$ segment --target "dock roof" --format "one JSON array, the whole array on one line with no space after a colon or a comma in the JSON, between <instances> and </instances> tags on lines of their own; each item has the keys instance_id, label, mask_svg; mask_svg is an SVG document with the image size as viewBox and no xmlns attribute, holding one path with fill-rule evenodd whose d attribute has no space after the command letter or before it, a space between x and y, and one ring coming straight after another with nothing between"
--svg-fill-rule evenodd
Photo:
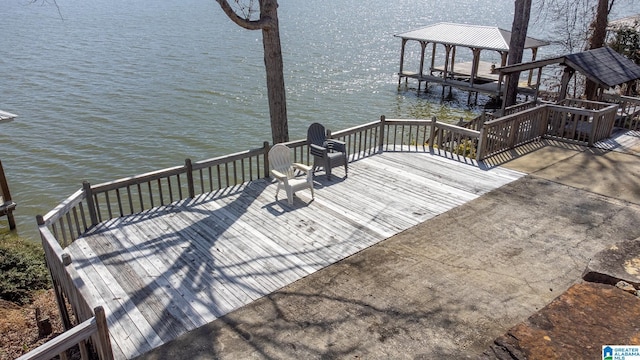
<instances>
[{"instance_id":1,"label":"dock roof","mask_svg":"<svg viewBox=\"0 0 640 360\"><path fill-rule=\"evenodd\" d=\"M475 25L451 23L441 22L418 29L397 34L394 36L404 39L466 47L493 50L504 52L508 52L511 35L511 32L497 27ZM525 49L534 48L550 44L547 42L529 37L526 38L525 45Z\"/></svg>"}]
</instances>

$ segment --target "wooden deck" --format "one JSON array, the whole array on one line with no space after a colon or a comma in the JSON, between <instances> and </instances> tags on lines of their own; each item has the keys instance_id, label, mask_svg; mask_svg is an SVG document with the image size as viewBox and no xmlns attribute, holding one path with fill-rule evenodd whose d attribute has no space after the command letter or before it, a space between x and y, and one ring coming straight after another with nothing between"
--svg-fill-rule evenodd
<instances>
[{"instance_id":1,"label":"wooden deck","mask_svg":"<svg viewBox=\"0 0 640 360\"><path fill-rule=\"evenodd\" d=\"M212 193L100 224L67 248L84 284L105 307L115 358L131 358L167 342L188 331L204 325L233 310L426 220L519 178L524 174L501 168L484 169L480 166L426 153L386 152L350 163L348 179L342 179L342 169L335 169L333 181L327 181L323 172L316 175L315 200L311 201L309 191L300 191L293 206L287 206L286 197L274 200L276 185L266 180L258 180L216 193Z\"/></svg>"}]
</instances>

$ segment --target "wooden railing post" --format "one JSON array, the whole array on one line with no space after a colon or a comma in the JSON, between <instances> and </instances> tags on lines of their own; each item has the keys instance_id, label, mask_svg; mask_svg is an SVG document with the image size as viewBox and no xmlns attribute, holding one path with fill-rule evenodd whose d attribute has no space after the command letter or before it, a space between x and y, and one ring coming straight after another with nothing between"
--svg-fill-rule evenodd
<instances>
[{"instance_id":1,"label":"wooden railing post","mask_svg":"<svg viewBox=\"0 0 640 360\"><path fill-rule=\"evenodd\" d=\"M598 135L597 131L601 122L600 120L603 114L603 110L600 110L595 112L592 116L593 116L592 124L588 140L588 147L592 147L594 143L594 137Z\"/></svg>"},{"instance_id":2,"label":"wooden railing post","mask_svg":"<svg viewBox=\"0 0 640 360\"><path fill-rule=\"evenodd\" d=\"M185 158L185 164L187 179L187 184L188 188L189 198L194 198L195 196L195 189L193 175L193 168L191 159L187 158L186 160Z\"/></svg>"},{"instance_id":3,"label":"wooden railing post","mask_svg":"<svg viewBox=\"0 0 640 360\"><path fill-rule=\"evenodd\" d=\"M480 133L478 142L478 146L476 154L476 160L479 162L484 159L484 154L485 150L484 148L486 145L486 129L483 125L480 129Z\"/></svg>"},{"instance_id":4,"label":"wooden railing post","mask_svg":"<svg viewBox=\"0 0 640 360\"><path fill-rule=\"evenodd\" d=\"M269 178L270 176L270 166L269 162L268 155L270 148L269 142L264 140L263 144L264 154L264 178Z\"/></svg>"},{"instance_id":5,"label":"wooden railing post","mask_svg":"<svg viewBox=\"0 0 640 360\"><path fill-rule=\"evenodd\" d=\"M97 306L94 310L97 325L98 343L99 341L98 350L98 354L101 360L113 360L113 352L110 340L107 322L104 310L102 306Z\"/></svg>"},{"instance_id":6,"label":"wooden railing post","mask_svg":"<svg viewBox=\"0 0 640 360\"><path fill-rule=\"evenodd\" d=\"M88 181L84 181L83 184L83 190L85 194L85 198L87 202L87 205L91 222L91 225L94 226L98 224L98 219L97 215L91 187L90 183Z\"/></svg>"},{"instance_id":7,"label":"wooden railing post","mask_svg":"<svg viewBox=\"0 0 640 360\"><path fill-rule=\"evenodd\" d=\"M538 134L540 138L541 139L545 138L549 129L549 107L546 105L542 105L539 110L538 115L540 118L539 125Z\"/></svg>"},{"instance_id":8,"label":"wooden railing post","mask_svg":"<svg viewBox=\"0 0 640 360\"><path fill-rule=\"evenodd\" d=\"M437 120L435 116L433 116L432 119L429 137L429 151L433 153L434 148L435 134L436 136L437 128Z\"/></svg>"},{"instance_id":9,"label":"wooden railing post","mask_svg":"<svg viewBox=\"0 0 640 360\"><path fill-rule=\"evenodd\" d=\"M385 129L386 125L385 122L386 118L383 114L380 118L380 129L378 143L378 152L381 153L383 152L384 139L385 135Z\"/></svg>"}]
</instances>

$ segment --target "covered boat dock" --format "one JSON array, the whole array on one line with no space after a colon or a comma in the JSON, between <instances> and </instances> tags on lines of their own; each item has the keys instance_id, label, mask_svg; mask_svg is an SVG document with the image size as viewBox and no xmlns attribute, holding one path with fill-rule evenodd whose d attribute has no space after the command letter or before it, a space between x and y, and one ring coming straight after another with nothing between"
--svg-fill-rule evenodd
<instances>
[{"instance_id":1,"label":"covered boat dock","mask_svg":"<svg viewBox=\"0 0 640 360\"><path fill-rule=\"evenodd\" d=\"M409 78L418 80L418 92L423 82L426 88L430 82L442 85L442 94L444 98L446 87L455 87L469 92L469 103L472 93L476 95L480 92L499 97L502 89L502 77L494 68L506 66L511 36L511 32L496 27L449 23L439 23L429 26L394 35L402 39L402 44L398 86L404 78L406 83ZM405 57L408 41L417 41L420 45L420 62L417 71L405 70ZM531 61L535 61L538 48L549 43L532 38L526 38L525 49L531 50ZM471 61L460 62L456 63L456 50L460 47L467 48L471 51L472 57ZM483 61L481 54L483 50L496 51L499 55L499 63ZM444 64L436 64L438 44L444 48ZM431 45L431 57L428 68L424 69L427 46ZM531 79L532 73L522 90L526 93L526 88L532 89Z\"/></svg>"}]
</instances>

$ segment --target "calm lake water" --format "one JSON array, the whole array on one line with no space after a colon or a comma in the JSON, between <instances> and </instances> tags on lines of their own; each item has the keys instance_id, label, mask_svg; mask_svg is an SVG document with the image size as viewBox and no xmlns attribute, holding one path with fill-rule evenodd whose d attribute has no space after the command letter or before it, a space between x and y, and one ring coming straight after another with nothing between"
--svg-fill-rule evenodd
<instances>
[{"instance_id":1,"label":"calm lake water","mask_svg":"<svg viewBox=\"0 0 640 360\"><path fill-rule=\"evenodd\" d=\"M28 0L1 0L0 109L20 115L15 121L0 124L0 154L17 208L18 233L36 239L35 215L45 213L80 187L83 180L98 183L184 163L185 158L200 160L258 146L271 139L260 31L245 31L227 19L214 0L148 1L124 0L57 0L63 19L52 4L28 4ZM446 106L439 105L439 95L416 95L416 91L398 91L397 82L400 42L393 34L442 21L511 27L513 0L423 1L395 1L281 0L279 10L291 139L302 139L309 124L318 120L333 131L379 119L381 114L391 118L425 118L454 119L472 116L478 109L467 110L465 93ZM543 24L531 24L529 35L548 40ZM621 15L640 12L640 4L625 3ZM544 49L541 57L554 51Z\"/></svg>"}]
</instances>

